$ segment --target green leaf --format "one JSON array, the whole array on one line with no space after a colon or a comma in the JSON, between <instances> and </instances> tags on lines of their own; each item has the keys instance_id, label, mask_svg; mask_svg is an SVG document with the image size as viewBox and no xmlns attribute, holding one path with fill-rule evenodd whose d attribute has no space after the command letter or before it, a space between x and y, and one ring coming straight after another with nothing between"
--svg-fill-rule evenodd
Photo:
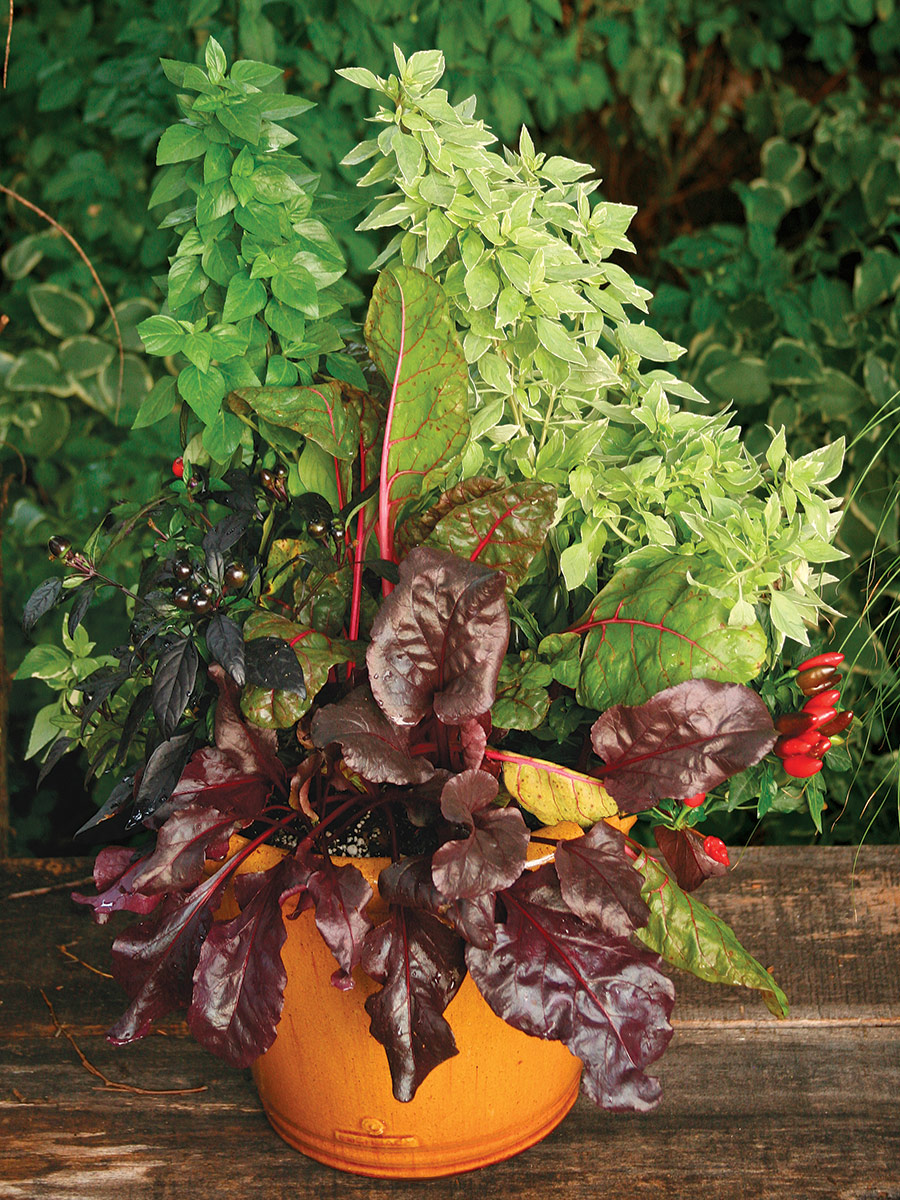
<instances>
[{"instance_id":1,"label":"green leaf","mask_svg":"<svg viewBox=\"0 0 900 1200\"><path fill-rule=\"evenodd\" d=\"M621 567L591 606L587 617L577 629L585 634L577 699L584 706L602 711L615 704L638 705L662 690L694 677L748 684L760 671L768 648L765 635L759 624L728 626L729 605L705 592L703 583L720 581L718 568L706 568L689 556L674 555L655 568Z\"/></svg>"},{"instance_id":2,"label":"green leaf","mask_svg":"<svg viewBox=\"0 0 900 1200\"><path fill-rule=\"evenodd\" d=\"M180 323L170 316L154 315L141 322L137 328L144 346L148 353L160 356L167 356L180 352L184 344L187 335Z\"/></svg>"},{"instance_id":3,"label":"green leaf","mask_svg":"<svg viewBox=\"0 0 900 1200\"><path fill-rule=\"evenodd\" d=\"M95 374L111 362L116 353L109 343L92 336L78 336L62 342L58 349L59 364L66 373L79 378Z\"/></svg>"},{"instance_id":4,"label":"green leaf","mask_svg":"<svg viewBox=\"0 0 900 1200\"><path fill-rule=\"evenodd\" d=\"M247 59L235 61L231 70L231 78L235 83L250 84L259 88L263 88L284 76L282 68L268 64Z\"/></svg>"},{"instance_id":5,"label":"green leaf","mask_svg":"<svg viewBox=\"0 0 900 1200\"><path fill-rule=\"evenodd\" d=\"M250 101L238 100L229 105L225 105L217 109L216 118L228 132L255 146L259 143L261 124L261 117L258 108Z\"/></svg>"},{"instance_id":6,"label":"green leaf","mask_svg":"<svg viewBox=\"0 0 900 1200\"><path fill-rule=\"evenodd\" d=\"M207 150L209 142L205 132L201 129L182 123L165 129L158 146L156 161L158 166L197 158Z\"/></svg>"},{"instance_id":7,"label":"green leaf","mask_svg":"<svg viewBox=\"0 0 900 1200\"><path fill-rule=\"evenodd\" d=\"M274 273L271 278L271 289L276 298L314 319L319 316L318 290L312 275L305 267L294 265Z\"/></svg>"},{"instance_id":8,"label":"green leaf","mask_svg":"<svg viewBox=\"0 0 900 1200\"><path fill-rule=\"evenodd\" d=\"M228 284L222 318L224 322L231 323L244 318L253 316L266 306L268 295L266 288L260 279L251 279L247 270L242 270L233 276Z\"/></svg>"},{"instance_id":9,"label":"green leaf","mask_svg":"<svg viewBox=\"0 0 900 1200\"><path fill-rule=\"evenodd\" d=\"M853 303L857 312L862 312L895 296L900 286L900 257L883 247L877 247L867 251L855 270L853 288Z\"/></svg>"},{"instance_id":10,"label":"green leaf","mask_svg":"<svg viewBox=\"0 0 900 1200\"><path fill-rule=\"evenodd\" d=\"M708 385L716 394L724 399L742 404L760 403L767 398L771 390L771 386L765 362L761 359L747 356L724 364L711 371L707 377Z\"/></svg>"},{"instance_id":11,"label":"green leaf","mask_svg":"<svg viewBox=\"0 0 900 1200\"><path fill-rule=\"evenodd\" d=\"M333 456L346 461L353 461L358 450L359 423L355 410L343 402L339 385L332 382L323 382L311 387L290 388L278 387L263 387L256 389L241 389L236 396L260 417L272 425L293 430L312 440Z\"/></svg>"},{"instance_id":12,"label":"green leaf","mask_svg":"<svg viewBox=\"0 0 900 1200\"><path fill-rule=\"evenodd\" d=\"M407 499L415 496L441 478L464 448L468 431L468 371L443 291L432 278L411 268L398 266L381 274L375 284L363 332L373 360L394 393L384 445L382 471L387 486L381 502L398 510Z\"/></svg>"},{"instance_id":13,"label":"green leaf","mask_svg":"<svg viewBox=\"0 0 900 1200\"><path fill-rule=\"evenodd\" d=\"M675 360L685 353L685 349L673 342L667 341L654 329L641 323L620 324L616 330L619 343L626 349L638 354L643 358L656 362L666 362Z\"/></svg>"},{"instance_id":14,"label":"green leaf","mask_svg":"<svg viewBox=\"0 0 900 1200\"><path fill-rule=\"evenodd\" d=\"M205 372L201 372L194 364L182 369L178 377L178 390L183 398L202 421L208 425L213 423L218 415L221 402L226 393L224 377L217 367L212 366Z\"/></svg>"},{"instance_id":15,"label":"green leaf","mask_svg":"<svg viewBox=\"0 0 900 1200\"><path fill-rule=\"evenodd\" d=\"M202 438L203 447L215 461L221 464L227 464L240 444L244 426L241 421L233 414L220 409L211 423L207 425Z\"/></svg>"},{"instance_id":16,"label":"green leaf","mask_svg":"<svg viewBox=\"0 0 900 1200\"><path fill-rule=\"evenodd\" d=\"M583 352L576 342L573 336L561 323L545 317L537 317L535 327L540 342L550 354L564 361L584 366L585 362Z\"/></svg>"},{"instance_id":17,"label":"green leaf","mask_svg":"<svg viewBox=\"0 0 900 1200\"><path fill-rule=\"evenodd\" d=\"M235 248L231 242L223 240L217 240L205 249L201 258L201 265L204 271L214 283L227 288L232 278L239 270L239 258Z\"/></svg>"},{"instance_id":18,"label":"green leaf","mask_svg":"<svg viewBox=\"0 0 900 1200\"><path fill-rule=\"evenodd\" d=\"M504 787L520 805L535 816L545 825L554 825L563 821L571 821L588 828L601 819L618 814L618 806L599 780L558 764L506 751L491 751L491 760L501 762Z\"/></svg>"},{"instance_id":19,"label":"green leaf","mask_svg":"<svg viewBox=\"0 0 900 1200\"><path fill-rule=\"evenodd\" d=\"M435 260L456 232L456 227L449 221L441 210L437 208L429 208L426 217L426 258L429 263Z\"/></svg>"},{"instance_id":20,"label":"green leaf","mask_svg":"<svg viewBox=\"0 0 900 1200\"><path fill-rule=\"evenodd\" d=\"M786 1017L789 1011L787 999L768 971L740 945L730 927L703 904L680 889L658 862L643 851L633 865L644 877L642 896L651 909L648 926L635 930L636 936L669 963L710 982L742 986L759 990L768 1009L777 1017Z\"/></svg>"},{"instance_id":21,"label":"green leaf","mask_svg":"<svg viewBox=\"0 0 900 1200\"><path fill-rule=\"evenodd\" d=\"M533 661L526 661L526 653L518 656L508 656L501 667L496 690L496 699L491 708L491 719L494 729L517 729L527 731L537 728L543 723L550 706L550 698L546 688L552 678L550 671L542 664Z\"/></svg>"},{"instance_id":22,"label":"green leaf","mask_svg":"<svg viewBox=\"0 0 900 1200\"><path fill-rule=\"evenodd\" d=\"M144 398L132 425L134 429L145 428L170 415L174 406L177 402L175 377L167 375L157 381Z\"/></svg>"},{"instance_id":23,"label":"green leaf","mask_svg":"<svg viewBox=\"0 0 900 1200\"><path fill-rule=\"evenodd\" d=\"M59 362L50 352L35 348L24 351L16 360L6 376L5 383L6 388L17 391L33 391L58 389L61 381L61 374Z\"/></svg>"},{"instance_id":24,"label":"green leaf","mask_svg":"<svg viewBox=\"0 0 900 1200\"><path fill-rule=\"evenodd\" d=\"M466 272L464 286L470 302L475 309L481 309L490 305L497 295L499 288L499 278L488 262L482 261Z\"/></svg>"},{"instance_id":25,"label":"green leaf","mask_svg":"<svg viewBox=\"0 0 900 1200\"><path fill-rule=\"evenodd\" d=\"M383 91L383 82L369 70L361 67L338 68L335 73L350 82L367 89Z\"/></svg>"},{"instance_id":26,"label":"green leaf","mask_svg":"<svg viewBox=\"0 0 900 1200\"><path fill-rule=\"evenodd\" d=\"M296 117L302 115L315 106L315 102L309 100L302 97L284 94L268 94L263 98L262 111L263 116L269 120L274 121ZM288 135L293 140L293 135Z\"/></svg>"},{"instance_id":27,"label":"green leaf","mask_svg":"<svg viewBox=\"0 0 900 1200\"><path fill-rule=\"evenodd\" d=\"M507 483L485 478L467 479L441 495L440 501L414 526L417 536L416 543L434 546L502 571L506 574L509 594L514 593L526 576L533 559L543 544L552 525L556 506L556 491L552 486L535 481Z\"/></svg>"},{"instance_id":28,"label":"green leaf","mask_svg":"<svg viewBox=\"0 0 900 1200\"><path fill-rule=\"evenodd\" d=\"M203 293L209 282L201 268L200 261L196 256L175 258L168 274L168 298L169 307L174 310L186 305Z\"/></svg>"},{"instance_id":29,"label":"green leaf","mask_svg":"<svg viewBox=\"0 0 900 1200\"><path fill-rule=\"evenodd\" d=\"M211 79L218 83L222 80L227 70L227 60L221 45L211 35L207 40L205 48L205 65Z\"/></svg>"},{"instance_id":30,"label":"green leaf","mask_svg":"<svg viewBox=\"0 0 900 1200\"><path fill-rule=\"evenodd\" d=\"M94 313L92 307L80 296L52 284L37 284L28 288L27 293L29 302L39 323L56 338L65 338L85 333L94 322Z\"/></svg>"}]
</instances>

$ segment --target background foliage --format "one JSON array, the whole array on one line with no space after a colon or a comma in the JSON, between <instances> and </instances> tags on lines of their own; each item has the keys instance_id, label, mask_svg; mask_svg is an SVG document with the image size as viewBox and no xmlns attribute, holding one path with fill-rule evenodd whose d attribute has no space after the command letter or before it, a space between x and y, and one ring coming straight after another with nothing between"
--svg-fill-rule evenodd
<instances>
[{"instance_id":1,"label":"background foliage","mask_svg":"<svg viewBox=\"0 0 900 1200\"><path fill-rule=\"evenodd\" d=\"M152 150L173 115L160 57L200 62L210 32L229 55L278 63L291 90L318 103L303 118L282 121L299 139L293 148L322 179L319 191L352 190L358 170L338 163L367 133L377 99L334 73L353 62L388 74L394 41L407 52L440 45L447 59L446 85L454 102L476 91L481 115L512 145L524 121L539 134L538 149L592 162L604 179L601 198L639 206L631 231L639 253L619 260L658 294L649 319L663 335L689 347L677 369L717 406L734 403L753 449L761 447L766 425L784 426L795 454L846 434L851 441L843 487L853 498L840 537L850 557L836 605L848 614L836 637L849 639L862 720L853 747L854 771L834 774L824 838L858 841L874 816L870 837L896 837L898 778L890 709L896 693L897 446L895 442L900 272L897 96L900 8L891 0L770 0L724 6L711 0L629 0L571 4L553 0L274 2L135 0L89 4L47 0L16 6L7 87L0 100L0 184L27 198L70 231L88 254L115 305L125 351L122 392L115 331L92 275L63 236L35 213L3 194L2 304L9 322L0 337L0 470L7 484L3 521L4 621L8 667L14 670L26 650L17 622L25 596L46 572L43 549L50 534L64 530L77 544L117 497L141 498L163 480L179 443L174 425L132 430L130 423L163 364L142 354L134 328L158 306L170 234L146 208L158 177ZM46 695L39 684L15 684L8 732L15 853L72 849L63 837L92 807L69 774L35 789L36 772L25 759L29 724ZM361 285L385 240L379 231L354 233L361 193L339 229L350 281ZM787 816L769 828L786 839L809 827ZM724 836L749 835L734 813Z\"/></svg>"}]
</instances>

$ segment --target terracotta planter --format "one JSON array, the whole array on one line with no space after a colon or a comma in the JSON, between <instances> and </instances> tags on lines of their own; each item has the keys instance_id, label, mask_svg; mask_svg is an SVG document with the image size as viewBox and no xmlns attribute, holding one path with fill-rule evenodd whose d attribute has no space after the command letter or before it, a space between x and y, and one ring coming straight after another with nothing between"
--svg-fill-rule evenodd
<instances>
[{"instance_id":1,"label":"terracotta planter","mask_svg":"<svg viewBox=\"0 0 900 1200\"><path fill-rule=\"evenodd\" d=\"M539 1041L511 1028L492 1012L468 976L446 1012L460 1053L433 1070L409 1104L394 1100L384 1048L371 1037L364 1000L378 986L361 971L354 973L355 988L343 993L329 983L336 964L317 932L311 910L287 924L287 937L282 956L288 974L284 1008L274 1044L251 1068L267 1118L282 1138L299 1151L329 1166L364 1175L389 1178L423 1178L454 1174L501 1161L535 1144L559 1124L577 1099L582 1064L559 1043ZM335 863L353 862L373 886L389 859L335 859ZM264 845L240 869L262 870L276 863L280 852ZM376 893L368 912L376 923L387 914ZM222 907L223 917L235 912L233 900Z\"/></svg>"}]
</instances>

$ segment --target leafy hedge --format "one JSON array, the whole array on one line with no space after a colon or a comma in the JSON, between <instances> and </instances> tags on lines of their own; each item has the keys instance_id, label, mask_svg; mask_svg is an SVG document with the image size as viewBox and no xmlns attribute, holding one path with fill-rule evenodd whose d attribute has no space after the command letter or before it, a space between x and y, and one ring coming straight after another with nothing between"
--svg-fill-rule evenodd
<instances>
[{"instance_id":1,"label":"leafy hedge","mask_svg":"<svg viewBox=\"0 0 900 1200\"><path fill-rule=\"evenodd\" d=\"M885 571L896 547L896 448L875 415L896 389L897 205L897 123L892 82L900 54L900 11L891 0L796 0L725 6L706 0L648 0L615 8L540 0L428 0L412 8L399 0L216 3L164 0L85 4L48 0L16 10L7 90L0 105L1 182L53 217L79 241L113 300L125 349L122 387L115 327L88 268L63 236L33 211L4 194L3 312L11 319L0 337L0 471L13 479L4 527L5 619L8 663L14 668L26 649L17 628L22 601L43 573L41 548L58 529L82 537L115 496L141 497L157 485L178 446L175 428L130 429L131 421L162 369L142 354L134 326L156 310L161 293L148 280L167 271L168 229L157 230L146 203L159 178L150 149L173 117L160 58L202 61L207 34L213 33L229 55L279 63L295 92L319 105L301 122L285 121L324 191L351 193L339 238L351 281L360 283L383 242L379 231L355 233L355 168L338 164L366 134L375 99L334 72L355 61L389 73L394 42L408 51L440 44L448 61L446 84L454 101L478 90L483 117L510 143L524 121L542 134L541 148L593 161L606 176L605 199L638 205L638 262L659 296L650 318L664 336L691 347L678 369L724 403L733 401L752 434L784 424L798 451L872 424L849 457L848 489L867 472L844 527L844 543L862 574L838 604L858 612L876 530ZM890 702L896 651L884 596L856 642L875 706L871 746L853 786L868 794L896 774L881 700ZM28 686L16 685L10 752L19 851L41 844L41 813L57 802L53 780L35 797L34 776L21 762L36 702Z\"/></svg>"}]
</instances>

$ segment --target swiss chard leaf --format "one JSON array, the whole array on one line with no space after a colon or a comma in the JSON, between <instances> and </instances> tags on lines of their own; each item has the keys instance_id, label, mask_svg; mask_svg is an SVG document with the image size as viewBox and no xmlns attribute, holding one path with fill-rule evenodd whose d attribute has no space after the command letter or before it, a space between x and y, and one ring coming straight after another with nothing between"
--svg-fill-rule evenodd
<instances>
[{"instance_id":1,"label":"swiss chard leaf","mask_svg":"<svg viewBox=\"0 0 900 1200\"><path fill-rule=\"evenodd\" d=\"M382 987L366 999L365 1007L371 1019L370 1032L386 1048L395 1099L405 1102L412 1100L419 1085L437 1065L458 1053L453 1033L442 1014L460 987L465 974L462 940L435 917L411 908L394 906L389 919L372 930L364 941L363 967Z\"/></svg>"},{"instance_id":2,"label":"swiss chard leaf","mask_svg":"<svg viewBox=\"0 0 900 1200\"><path fill-rule=\"evenodd\" d=\"M555 864L562 895L568 907L580 918L615 936L626 938L649 920L649 910L641 895L642 878L635 870L625 853L625 840L622 834L601 820L582 837L560 841L556 847Z\"/></svg>"},{"instance_id":3,"label":"swiss chard leaf","mask_svg":"<svg viewBox=\"0 0 900 1200\"><path fill-rule=\"evenodd\" d=\"M756 677L763 663L768 643L759 622L735 626L728 623L729 606L702 588L708 570L684 556L676 556L651 570L628 566L619 570L595 600L586 619L576 628L585 635L577 697L580 704L601 711L614 704L638 704L656 693L688 679L701 677L745 684Z\"/></svg>"},{"instance_id":4,"label":"swiss chard leaf","mask_svg":"<svg viewBox=\"0 0 900 1200\"><path fill-rule=\"evenodd\" d=\"M766 1005L775 1016L783 1017L788 1015L787 999L768 971L740 945L730 927L701 902L683 892L658 861L641 852L634 865L644 878L643 895L650 909L649 923L635 933L637 937L671 964L710 982L737 985L758 989Z\"/></svg>"},{"instance_id":5,"label":"swiss chard leaf","mask_svg":"<svg viewBox=\"0 0 900 1200\"><path fill-rule=\"evenodd\" d=\"M352 461L358 452L359 432L359 421L355 408L342 402L340 385L332 380L309 387L269 387L242 389L233 394L271 425L290 429L303 435L323 448L329 455L345 461Z\"/></svg>"},{"instance_id":6,"label":"swiss chard leaf","mask_svg":"<svg viewBox=\"0 0 900 1200\"><path fill-rule=\"evenodd\" d=\"M441 812L449 822L467 827L470 832L465 839L445 842L433 855L432 875L435 886L450 899L470 899L511 886L520 875L526 860L530 832L517 808L496 809L491 806L500 788L494 777L480 770L467 770L451 778L444 786L441 797Z\"/></svg>"},{"instance_id":7,"label":"swiss chard leaf","mask_svg":"<svg viewBox=\"0 0 900 1200\"><path fill-rule=\"evenodd\" d=\"M467 946L466 963L474 981L493 1010L507 1023L533 1036L560 1041L584 1063L583 1090L596 1103L612 1111L649 1111L660 1102L659 1082L643 1070L662 1055L673 1031L668 1020L674 1001L674 988L657 967L658 959L634 947L629 940L604 933L573 914L563 900L553 867L549 864L525 875L502 896L507 919L497 925L495 944L488 950Z\"/></svg>"},{"instance_id":8,"label":"swiss chard leaf","mask_svg":"<svg viewBox=\"0 0 900 1200\"><path fill-rule=\"evenodd\" d=\"M442 722L452 725L487 712L493 703L499 671L508 642L509 623L504 596L504 574L430 548L415 548L400 566L400 583L383 603L372 625L372 639L367 654L370 684L376 700L391 720L402 725L415 725L433 710Z\"/></svg>"},{"instance_id":9,"label":"swiss chard leaf","mask_svg":"<svg viewBox=\"0 0 900 1200\"><path fill-rule=\"evenodd\" d=\"M280 955L286 936L281 903L296 887L306 870L294 859L286 858L266 872L240 876L242 909L234 919L214 923L201 949L193 977L192 997L187 1017L191 1031L203 1046L238 1068L248 1066L271 1046L282 1011L286 974ZM302 892L297 908L309 907L310 900Z\"/></svg>"},{"instance_id":10,"label":"swiss chard leaf","mask_svg":"<svg viewBox=\"0 0 900 1200\"><path fill-rule=\"evenodd\" d=\"M99 924L107 923L112 912L123 910L145 915L153 911L163 897L159 895L145 895L135 890L135 880L143 868L147 858L126 847L107 847L98 852L93 872L97 895L89 896L75 892L70 895L74 901L92 908L95 921Z\"/></svg>"},{"instance_id":11,"label":"swiss chard leaf","mask_svg":"<svg viewBox=\"0 0 900 1200\"><path fill-rule=\"evenodd\" d=\"M183 890L194 887L202 877L204 864L211 850L225 842L242 822L232 815L226 815L218 808L191 805L180 808L165 821L158 832L154 849L146 858L133 881L138 890L151 894Z\"/></svg>"},{"instance_id":12,"label":"swiss chard leaf","mask_svg":"<svg viewBox=\"0 0 900 1200\"><path fill-rule=\"evenodd\" d=\"M307 886L315 906L315 919L318 930L337 961L338 967L332 977L332 983L343 990L350 989L353 985L351 973L362 960L364 941L373 925L365 909L373 895L371 887L357 868L349 863L336 868L328 859L312 859L308 860L315 865L308 878Z\"/></svg>"},{"instance_id":13,"label":"swiss chard leaf","mask_svg":"<svg viewBox=\"0 0 900 1200\"><path fill-rule=\"evenodd\" d=\"M347 765L370 782L387 782L401 785L423 783L433 775L434 770L427 758L409 755L409 732L405 727L392 724L374 702L368 688L360 687L340 702L320 708L313 717L311 731L314 744L322 749L332 742L340 745Z\"/></svg>"},{"instance_id":14,"label":"swiss chard leaf","mask_svg":"<svg viewBox=\"0 0 900 1200\"><path fill-rule=\"evenodd\" d=\"M487 949L494 941L494 895L486 894L471 899L451 900L436 888L433 880L430 857L422 856L393 863L381 872L378 883L380 896L389 903L413 907L441 918L473 945Z\"/></svg>"},{"instance_id":15,"label":"swiss chard leaf","mask_svg":"<svg viewBox=\"0 0 900 1200\"><path fill-rule=\"evenodd\" d=\"M639 706L618 705L606 711L591 728L592 747L606 764L601 773L604 786L623 809L634 812L652 807L660 798L682 799L697 792L709 790L762 759L771 749L777 737L770 713L761 698L746 686L696 679L669 688Z\"/></svg>"},{"instance_id":16,"label":"swiss chard leaf","mask_svg":"<svg viewBox=\"0 0 900 1200\"><path fill-rule=\"evenodd\" d=\"M555 763L507 751L489 750L489 760L501 763L504 786L523 808L535 815L544 825L553 825L563 821L572 821L585 827L591 826L604 817L615 816L619 807L600 780Z\"/></svg>"},{"instance_id":17,"label":"swiss chard leaf","mask_svg":"<svg viewBox=\"0 0 900 1200\"><path fill-rule=\"evenodd\" d=\"M438 481L463 449L468 432L468 375L466 363L442 288L432 278L415 269L398 265L381 273L372 294L364 331L371 356L385 380L392 385L382 451L379 502L380 544L382 557L393 558L393 528L396 515L402 506Z\"/></svg>"},{"instance_id":18,"label":"swiss chard leaf","mask_svg":"<svg viewBox=\"0 0 900 1200\"><path fill-rule=\"evenodd\" d=\"M155 670L152 688L152 707L164 738L170 738L174 733L183 715L195 683L199 659L191 637L179 637L161 653Z\"/></svg>"},{"instance_id":19,"label":"swiss chard leaf","mask_svg":"<svg viewBox=\"0 0 900 1200\"><path fill-rule=\"evenodd\" d=\"M543 544L552 525L556 506L556 490L548 484L532 481L507 483L477 476L464 481L442 494L437 503L418 522L408 522L398 534L406 545L424 544L447 550L463 558L503 570L509 592L514 593L525 577L533 559Z\"/></svg>"},{"instance_id":20,"label":"swiss chard leaf","mask_svg":"<svg viewBox=\"0 0 900 1200\"><path fill-rule=\"evenodd\" d=\"M115 1045L124 1045L146 1036L155 1020L177 1007L187 1006L191 998L191 979L198 962L202 944L208 933L230 869L228 863L186 896L176 895L166 897L158 907L152 919L127 929L113 942L112 959L114 977L132 998L132 1004L107 1033L107 1038Z\"/></svg>"},{"instance_id":21,"label":"swiss chard leaf","mask_svg":"<svg viewBox=\"0 0 900 1200\"><path fill-rule=\"evenodd\" d=\"M658 824L653 831L656 842L666 861L673 871L680 887L686 892L694 891L709 877L726 875L729 869L728 865L713 858L704 850L704 836L694 829L686 828L675 830Z\"/></svg>"}]
</instances>

